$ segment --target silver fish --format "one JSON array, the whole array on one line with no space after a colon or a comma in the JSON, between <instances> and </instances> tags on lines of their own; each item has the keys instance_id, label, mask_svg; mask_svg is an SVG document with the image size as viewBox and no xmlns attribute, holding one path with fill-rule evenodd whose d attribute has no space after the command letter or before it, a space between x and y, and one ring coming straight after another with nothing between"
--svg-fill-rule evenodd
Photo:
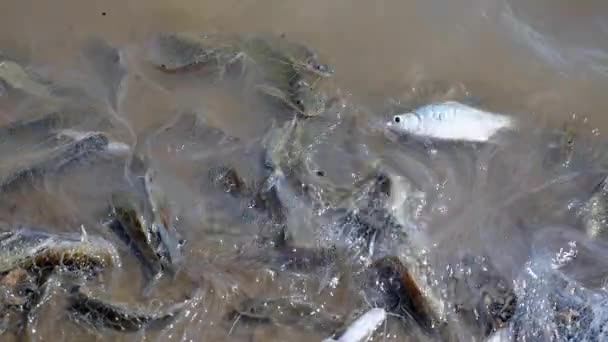
<instances>
[{"instance_id":1,"label":"silver fish","mask_svg":"<svg viewBox=\"0 0 608 342\"><path fill-rule=\"evenodd\" d=\"M440 103L431 104L417 108L411 112L395 115L386 125L389 130L398 133L416 136L433 140L477 142L487 142L501 130L510 130L516 127L515 119L505 115L485 111L457 102L449 101Z\"/></svg>"},{"instance_id":2,"label":"silver fish","mask_svg":"<svg viewBox=\"0 0 608 342\"><path fill-rule=\"evenodd\" d=\"M373 308L362 315L352 322L341 336L335 339L333 338L328 338L322 341L324 342L360 342L368 340L377 328L386 320L387 314L385 310L378 308Z\"/></svg>"}]
</instances>

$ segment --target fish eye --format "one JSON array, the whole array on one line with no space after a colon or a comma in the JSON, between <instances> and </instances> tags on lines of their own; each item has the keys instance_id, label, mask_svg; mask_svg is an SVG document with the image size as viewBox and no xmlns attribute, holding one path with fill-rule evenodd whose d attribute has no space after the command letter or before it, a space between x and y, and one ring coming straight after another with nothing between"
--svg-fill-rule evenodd
<instances>
[{"instance_id":1,"label":"fish eye","mask_svg":"<svg viewBox=\"0 0 608 342\"><path fill-rule=\"evenodd\" d=\"M399 116L395 116L394 119L394 120L396 123L400 123L401 119Z\"/></svg>"},{"instance_id":2,"label":"fish eye","mask_svg":"<svg viewBox=\"0 0 608 342\"><path fill-rule=\"evenodd\" d=\"M316 175L320 177L324 177L325 173L323 172L325 171L319 170L316 172Z\"/></svg>"}]
</instances>

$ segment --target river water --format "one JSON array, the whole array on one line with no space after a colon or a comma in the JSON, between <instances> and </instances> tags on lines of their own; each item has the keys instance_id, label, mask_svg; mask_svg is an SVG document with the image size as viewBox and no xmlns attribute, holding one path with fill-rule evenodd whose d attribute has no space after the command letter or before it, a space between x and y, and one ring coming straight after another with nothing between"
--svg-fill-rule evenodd
<instances>
[{"instance_id":1,"label":"river water","mask_svg":"<svg viewBox=\"0 0 608 342\"><path fill-rule=\"evenodd\" d=\"M267 325L250 327L225 319L225 310L245 293L249 296L282 296L299 294L345 316L368 304L348 275L356 267L304 276L252 267L234 255L253 240L258 231L257 220L242 222L239 202L210 186L207 173L211 167L232 164L247 180L255 180L260 170L254 151L274 120L280 124L282 116L258 101L237 96L229 86L217 86L199 73L164 74L142 62L141 53L149 37L164 32L273 33L307 45L336 70L327 87L347 104L318 125L311 124L313 158L335 184L350 185L361 176L366 163L378 158L412 180L427 196L428 206L419 218L430 240L428 248L437 262L449 262L464 251L490 256L500 273L510 279L518 278L538 248L540 226L582 235L569 210L586 199L605 172L601 146L608 127L605 90L608 85L608 2L596 0L571 1L559 0L376 0L293 1L289 0L162 1L158 0L55 1L5 0L0 3L0 52L59 82L86 90L98 107L85 103L66 110L103 109L115 122L108 128L93 119L78 129L105 130L114 138L132 146L149 140L148 150L162 185L178 210L180 231L188 241L183 269L174 282L163 283L153 291L153 299L141 297L137 262L125 257L123 268L104 280L107 297L151 309L189 295L195 298L182 316L166 329L128 334L83 329L65 320L60 296L41 308L28 336L33 340L166 341L307 341L326 338L326 331ZM486 109L510 114L524 122L516 137L499 146L473 149L446 146L430 157L407 142L387 138L373 129L391 119L390 100L419 104L460 96L472 97ZM111 159L44 180L42 184L9 193L1 199L0 218L9 222L23 222L78 232L81 225L112 240L112 235L99 226L100 214L111 192L126 186L122 162ZM97 36L123 51L128 62L126 82L118 92L118 107L109 110L117 85L108 85L111 73L95 71L82 55L83 42ZM572 162L566 166L553 161L543 134L569 120L582 122ZM604 274L592 267L600 257L592 254L575 275L593 287L601 287ZM20 101L0 97L0 119L4 125L29 111ZM392 321L375 340L423 340ZM315 246L314 230L304 216L291 218L303 244ZM20 152L38 148L4 140L1 153L18 162ZM192 113L216 132L198 132L188 119L172 123L178 113ZM569 245L558 237L545 243L556 250ZM229 136L237 143L222 142L214 134ZM224 146L236 146L233 152L219 153ZM341 281L327 285L327 277Z\"/></svg>"}]
</instances>

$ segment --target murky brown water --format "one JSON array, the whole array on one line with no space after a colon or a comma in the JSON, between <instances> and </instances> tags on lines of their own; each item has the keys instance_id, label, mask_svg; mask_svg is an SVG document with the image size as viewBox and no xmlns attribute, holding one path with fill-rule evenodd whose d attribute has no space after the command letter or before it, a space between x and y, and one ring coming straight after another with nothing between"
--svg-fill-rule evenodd
<instances>
[{"instance_id":1,"label":"murky brown water","mask_svg":"<svg viewBox=\"0 0 608 342\"><path fill-rule=\"evenodd\" d=\"M135 334L101 333L85 330L66 321L59 304L43 306L30 334L33 340L76 340L241 341L308 341L326 338L326 332L264 326L251 329L224 319L226 304L238 300L240 294L277 296L300 293L342 315L365 305L347 271L303 277L251 268L233 260L235 252L257 234L256 221L246 224L236 220L242 204L207 186L207 170L221 164L233 164L247 177L254 179L258 168L255 153L242 152L251 144L257 146L273 120L280 117L261 103L237 97L229 86L213 86L198 73L166 75L143 63L139 54L144 41L157 32L272 32L308 45L337 70L328 87L339 94L355 109L314 129L333 134L331 138L314 142L315 157L333 182L350 185L368 158L380 157L412 177L421 173L402 152L408 148L375 135L367 124L387 120L389 99L416 100L416 90L428 80L451 89L463 88L487 108L530 120L532 127L556 126L574 114L588 119L585 133L603 136L608 124L606 119L608 75L608 3L604 1L570 1L470 0L284 1L260 0L192 1L145 1L5 0L0 3L0 51L76 88L87 83L101 104L107 97L99 75L91 71L80 55L84 38L100 36L115 46L124 47L130 61L126 95L115 113L127 123L108 130L114 138L132 145L136 136L138 144L154 134L149 151L169 197L175 202L188 243L184 268L173 283L165 282L153 293L154 300L140 298L138 265L126 256L123 268L104 281L113 299L154 308L157 301L179 300L198 288L192 306L174 325L160 332L149 331ZM436 192L437 202L427 214L438 260L449 259L461 249L481 251L497 259L496 264L503 273L515 275L527 258L527 232L512 228L521 217L535 223L549 216L554 224L565 204L541 199L542 205L531 206L520 197L561 174L537 162L546 157L535 134L525 134L500 152L483 148L480 156L447 151L432 162L433 170L418 186ZM17 190L1 200L0 217L9 222L24 222L54 227L62 231L77 231L81 225L112 240L112 235L98 227L102 208L111 192L126 185L121 162L106 160L48 180L32 189ZM192 112L227 135L238 139L239 152L217 156L218 143L200 136L189 137L189 126L159 132L158 128L185 111ZM1 122L12 121L22 108L7 99L0 108ZM594 181L584 177L557 198L588 191ZM2 146L2 153L28 149L16 143ZM394 323L389 328L403 340L409 335ZM574 173L593 168L583 162L569 170ZM326 278L344 276L337 286L327 286ZM446 91L431 92L429 98L442 98ZM84 127L98 130L94 121ZM465 165L450 172L449 165ZM431 190L439 182L444 188Z\"/></svg>"}]
</instances>

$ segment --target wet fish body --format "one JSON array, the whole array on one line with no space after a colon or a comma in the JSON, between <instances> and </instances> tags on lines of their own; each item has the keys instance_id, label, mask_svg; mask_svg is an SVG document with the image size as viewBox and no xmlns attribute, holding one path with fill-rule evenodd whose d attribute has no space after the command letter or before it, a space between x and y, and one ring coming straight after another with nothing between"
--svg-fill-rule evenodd
<instances>
[{"instance_id":1,"label":"wet fish body","mask_svg":"<svg viewBox=\"0 0 608 342\"><path fill-rule=\"evenodd\" d=\"M61 116L56 112L52 112L48 114L28 120L18 120L0 128L0 139L7 140L14 136L18 136L24 134L45 134L59 124L61 120Z\"/></svg>"},{"instance_id":2,"label":"wet fish body","mask_svg":"<svg viewBox=\"0 0 608 342\"><path fill-rule=\"evenodd\" d=\"M120 267L120 260L114 246L108 241L100 237L84 235L77 237L65 235L56 235L37 230L28 229L17 225L11 232L3 233L0 242L0 272L7 272L17 267L28 269L35 267L60 267L64 266L77 269L83 269L104 267L112 265Z\"/></svg>"},{"instance_id":3,"label":"wet fish body","mask_svg":"<svg viewBox=\"0 0 608 342\"><path fill-rule=\"evenodd\" d=\"M160 278L164 271L174 275L182 257L182 250L185 240L181 239L173 224L169 204L167 199L155 180L155 170L148 168L144 174L143 189L142 193L115 193L112 198L112 217L114 221L110 222L109 227L122 238L125 243L130 246L143 266L143 270L146 277L155 280Z\"/></svg>"},{"instance_id":4,"label":"wet fish body","mask_svg":"<svg viewBox=\"0 0 608 342\"><path fill-rule=\"evenodd\" d=\"M234 37L222 37L212 34L201 34L186 32L178 32L180 33L160 34L149 42L149 55L150 61L160 69L166 72L179 72L184 71L196 66L200 66L212 64L219 68L225 67L222 64L234 59L238 53L235 49ZM220 39L226 39L222 42Z\"/></svg>"},{"instance_id":5,"label":"wet fish body","mask_svg":"<svg viewBox=\"0 0 608 342\"><path fill-rule=\"evenodd\" d=\"M339 327L341 323L341 317L334 315L328 313L320 307L297 299L283 297L285 298L248 298L239 303L235 309L229 313L229 319L261 324L275 324L279 325L313 329L325 331L333 331Z\"/></svg>"},{"instance_id":6,"label":"wet fish body","mask_svg":"<svg viewBox=\"0 0 608 342\"><path fill-rule=\"evenodd\" d=\"M333 70L327 65L319 62L316 53L300 44L293 43L282 37L245 35L247 36L211 34L182 33L177 33L160 35L153 41L151 59L161 70L172 72L184 71L196 67L209 67L216 70L221 80L227 72L239 74L258 91L286 106L291 110L306 117L319 115L325 110L328 99L319 91L317 84L320 80L333 75Z\"/></svg>"},{"instance_id":7,"label":"wet fish body","mask_svg":"<svg viewBox=\"0 0 608 342\"><path fill-rule=\"evenodd\" d=\"M485 111L457 102L450 101L426 105L407 113L396 115L386 124L389 130L399 133L433 140L450 141L476 142L480 143L489 142L499 131L515 129L516 125L515 120L505 115Z\"/></svg>"},{"instance_id":8,"label":"wet fish body","mask_svg":"<svg viewBox=\"0 0 608 342\"><path fill-rule=\"evenodd\" d=\"M336 247L326 248L314 248L290 246L289 241L285 241L284 229L275 240L274 245L275 248L271 251L265 250L261 250L261 255L253 258L259 259L270 268L284 273L284 271L309 273L311 271L329 267L335 263L340 257L339 251Z\"/></svg>"},{"instance_id":9,"label":"wet fish body","mask_svg":"<svg viewBox=\"0 0 608 342\"><path fill-rule=\"evenodd\" d=\"M434 325L439 323L440 319L438 315L429 304L426 296L413 276L398 258L394 257L386 257L374 262L372 266L376 273L377 280L384 295L385 299L384 305L386 310L405 317L410 317L427 333L431 333Z\"/></svg>"},{"instance_id":10,"label":"wet fish body","mask_svg":"<svg viewBox=\"0 0 608 342\"><path fill-rule=\"evenodd\" d=\"M119 331L130 332L138 331L144 328L151 327L161 329L172 322L182 309L183 305L178 305L170 310L170 312L162 314L153 314L131 309L123 305L115 304L89 296L79 291L70 295L68 308L67 309L73 319L77 322L98 328L107 328Z\"/></svg>"},{"instance_id":11,"label":"wet fish body","mask_svg":"<svg viewBox=\"0 0 608 342\"><path fill-rule=\"evenodd\" d=\"M327 99L316 87L317 82L326 77L332 76L330 72L322 72L318 70L330 70L328 67L318 62L313 54L305 51L298 44L288 43L284 38L264 37L245 38L241 54L244 60L243 69L250 74L246 76L253 78L258 90L282 103L295 112L305 117L317 116L324 111Z\"/></svg>"},{"instance_id":12,"label":"wet fish body","mask_svg":"<svg viewBox=\"0 0 608 342\"><path fill-rule=\"evenodd\" d=\"M186 240L180 238L171 218L171 212L168 201L165 194L156 182L155 178L156 174L155 170L150 168L144 176L145 186L148 200L153 216L150 229L152 234L149 238L157 253L160 257L161 262L165 268L173 272L177 265L181 259L181 249Z\"/></svg>"},{"instance_id":13,"label":"wet fish body","mask_svg":"<svg viewBox=\"0 0 608 342\"><path fill-rule=\"evenodd\" d=\"M82 161L97 153L103 152L108 146L108 138L102 133L91 135L79 140L63 143L58 147L52 150L38 161L20 168L14 171L9 172L9 174L0 184L1 189L6 190L24 181L43 176L48 173L52 173L61 172L70 166L74 164Z\"/></svg>"},{"instance_id":14,"label":"wet fish body","mask_svg":"<svg viewBox=\"0 0 608 342\"><path fill-rule=\"evenodd\" d=\"M125 94L126 88L125 82L127 74L127 71L124 59L121 55L121 51L111 45L103 39L99 37L92 37L84 41L84 46L82 52L83 56L91 68L100 78L101 84L106 92L107 99L114 110L117 111L121 101Z\"/></svg>"},{"instance_id":15,"label":"wet fish body","mask_svg":"<svg viewBox=\"0 0 608 342\"><path fill-rule=\"evenodd\" d=\"M115 232L133 251L136 257L142 265L145 277L154 279L160 277L163 270L163 266L157 253L152 244L153 238L149 227L151 220L147 220L141 215L144 215L136 204L130 202L137 200L132 198L127 198L121 194L113 196L112 204L112 216L113 220L109 224L109 228Z\"/></svg>"}]
</instances>

